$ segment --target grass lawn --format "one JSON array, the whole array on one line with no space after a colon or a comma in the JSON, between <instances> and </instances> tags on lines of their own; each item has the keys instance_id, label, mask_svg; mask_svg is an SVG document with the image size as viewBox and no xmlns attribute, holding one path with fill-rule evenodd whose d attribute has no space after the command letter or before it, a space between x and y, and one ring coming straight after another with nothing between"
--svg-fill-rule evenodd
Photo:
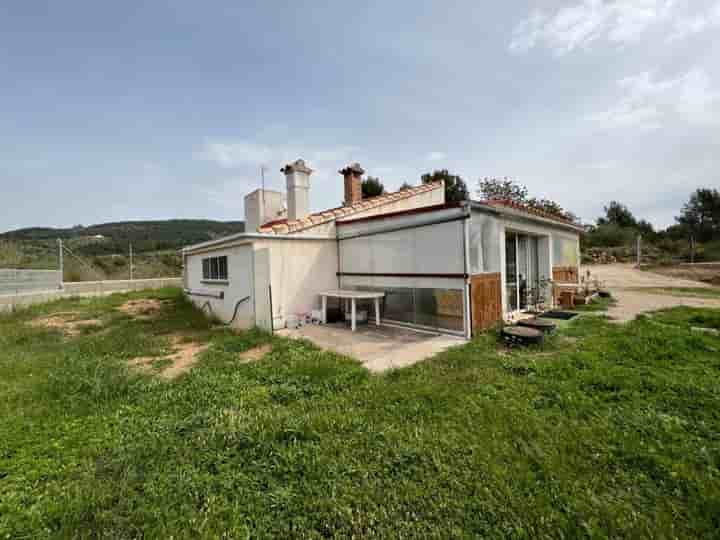
<instances>
[{"instance_id":1,"label":"grass lawn","mask_svg":"<svg viewBox=\"0 0 720 540\"><path fill-rule=\"evenodd\" d=\"M413 367L378 376L369 374L354 361L296 342L254 331L238 334L212 328L174 289L149 293L63 301L0 319L0 538L109 537L113 538L376 537L428 538L487 537L501 538L718 537L720 528L720 337L689 330L699 316L707 325L720 321L720 311L672 310L624 325L610 324L601 316L577 317L542 349L512 352L500 350L490 334ZM127 366L138 356L162 357L177 334L209 345L192 371L172 380ZM73 337L27 324L38 316L70 310L95 321ZM113 309L129 299L144 296L166 300L159 317L139 319ZM240 363L239 353L264 342L274 350L258 362Z\"/></svg>"}]
</instances>

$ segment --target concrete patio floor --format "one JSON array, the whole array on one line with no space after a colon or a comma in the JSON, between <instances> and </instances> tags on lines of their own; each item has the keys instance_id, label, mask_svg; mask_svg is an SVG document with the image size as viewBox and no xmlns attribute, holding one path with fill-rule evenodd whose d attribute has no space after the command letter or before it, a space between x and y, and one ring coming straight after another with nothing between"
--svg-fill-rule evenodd
<instances>
[{"instance_id":1,"label":"concrete patio floor","mask_svg":"<svg viewBox=\"0 0 720 540\"><path fill-rule=\"evenodd\" d=\"M357 359L370 371L381 372L391 369L409 366L443 351L450 347L465 344L466 340L460 337L419 332L408 329L382 325L378 327L373 324L361 325L354 334L346 325L339 323L323 325L308 325L293 330L287 329L279 330L277 334L287 337L299 339L307 339L319 347L328 350Z\"/></svg>"}]
</instances>

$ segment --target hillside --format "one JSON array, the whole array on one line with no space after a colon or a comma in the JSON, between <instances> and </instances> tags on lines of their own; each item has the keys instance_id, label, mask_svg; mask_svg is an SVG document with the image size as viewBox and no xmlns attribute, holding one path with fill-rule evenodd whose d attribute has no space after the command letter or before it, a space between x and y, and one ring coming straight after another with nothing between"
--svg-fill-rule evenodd
<instances>
[{"instance_id":1,"label":"hillside","mask_svg":"<svg viewBox=\"0 0 720 540\"><path fill-rule=\"evenodd\" d=\"M0 234L0 268L21 268L50 269L59 267L57 241L61 238L68 251L64 259L65 281L81 281L103 279L126 279L130 272L129 247L132 242L134 278L166 277L181 275L181 259L177 251L184 246L245 231L242 221L225 222L206 220L167 220L106 223L86 227L60 228L26 228Z\"/></svg>"},{"instance_id":2,"label":"hillside","mask_svg":"<svg viewBox=\"0 0 720 540\"><path fill-rule=\"evenodd\" d=\"M88 255L97 255L127 252L129 244L133 243L133 249L138 252L178 249L184 246L244 231L244 222L240 221L225 222L208 220L184 220L135 221L106 223L84 227L80 226L69 228L25 228L0 234L0 241L24 242L37 241L73 240L82 252Z\"/></svg>"}]
</instances>

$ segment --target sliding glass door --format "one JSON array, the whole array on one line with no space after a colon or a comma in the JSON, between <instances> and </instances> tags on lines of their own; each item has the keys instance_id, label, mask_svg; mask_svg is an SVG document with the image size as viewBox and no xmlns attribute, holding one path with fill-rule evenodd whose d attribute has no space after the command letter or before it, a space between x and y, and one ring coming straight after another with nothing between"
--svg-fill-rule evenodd
<instances>
[{"instance_id":1,"label":"sliding glass door","mask_svg":"<svg viewBox=\"0 0 720 540\"><path fill-rule=\"evenodd\" d=\"M506 271L507 309L508 313L518 311L519 307L518 284L517 244L518 240L517 235L509 232L506 236Z\"/></svg>"},{"instance_id":2,"label":"sliding glass door","mask_svg":"<svg viewBox=\"0 0 720 540\"><path fill-rule=\"evenodd\" d=\"M538 275L538 237L515 233L507 233L505 245L506 253L506 272L507 312L515 312L528 309L531 298L539 284Z\"/></svg>"}]
</instances>

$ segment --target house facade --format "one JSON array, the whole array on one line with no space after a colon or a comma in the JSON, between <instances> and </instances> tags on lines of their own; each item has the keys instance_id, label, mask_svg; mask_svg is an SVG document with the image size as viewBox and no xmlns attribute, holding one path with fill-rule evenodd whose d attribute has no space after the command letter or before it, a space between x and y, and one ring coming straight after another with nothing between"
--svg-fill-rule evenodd
<instances>
[{"instance_id":1,"label":"house facade","mask_svg":"<svg viewBox=\"0 0 720 540\"><path fill-rule=\"evenodd\" d=\"M319 293L337 288L385 292L380 314L384 322L466 336L491 327L516 312L554 303L553 284L578 281L580 227L574 223L505 201L445 203L443 183L430 183L364 200L361 191L363 169L356 163L342 170L345 195L344 206L312 214L309 209L311 169L300 159L283 168L287 185L287 209L279 192L259 189L245 197L246 232L184 248L184 291L194 303L237 327L257 326L270 330L284 327L288 317L320 308Z\"/></svg>"}]
</instances>

